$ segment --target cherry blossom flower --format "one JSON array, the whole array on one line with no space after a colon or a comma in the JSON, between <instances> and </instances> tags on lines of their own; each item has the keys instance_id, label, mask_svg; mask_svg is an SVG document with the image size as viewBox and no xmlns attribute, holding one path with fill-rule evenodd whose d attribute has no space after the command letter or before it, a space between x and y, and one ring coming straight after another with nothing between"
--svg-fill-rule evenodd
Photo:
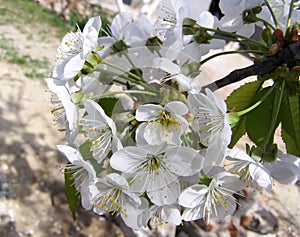
<instances>
[{"instance_id":1,"label":"cherry blossom flower","mask_svg":"<svg viewBox=\"0 0 300 237\"><path fill-rule=\"evenodd\" d=\"M185 208L182 215L184 221L188 221L200 219L204 218L203 219L209 222L211 217L222 218L233 213L235 211L237 202L233 195L235 193L245 186L243 182L240 181L239 176L224 171L219 173L213 174L211 172L206 176L207 184L195 184L189 187L182 192L179 198L178 203Z\"/></svg>"},{"instance_id":2,"label":"cherry blossom flower","mask_svg":"<svg viewBox=\"0 0 300 237\"><path fill-rule=\"evenodd\" d=\"M152 145L171 144L177 145L181 144L181 136L188 128L188 123L183 115L187 114L188 110L187 106L183 102L177 101L173 101L164 106L152 104L141 105L136 112L136 119L139 121L147 121L140 125L137 131L136 136L136 142L143 145L148 143Z\"/></svg>"},{"instance_id":3,"label":"cherry blossom flower","mask_svg":"<svg viewBox=\"0 0 300 237\"><path fill-rule=\"evenodd\" d=\"M139 217L144 226L148 226L147 225L150 220L150 225L154 227L158 225L162 225L166 223L171 223L176 225L180 225L182 222L182 218L180 213L180 209L178 206L174 205L164 205L160 206L156 205L152 205L148 210L141 215Z\"/></svg>"},{"instance_id":4,"label":"cherry blossom flower","mask_svg":"<svg viewBox=\"0 0 300 237\"><path fill-rule=\"evenodd\" d=\"M130 186L132 191L142 193L146 191L148 196L153 203L158 205L173 204L177 199L180 193L180 184L178 178L180 176L190 176L200 171L203 158L200 156L199 152L191 148L185 147L159 146L149 146L142 146L138 147L130 146L124 148L114 153L110 160L110 164L113 169L121 171L130 179Z\"/></svg>"},{"instance_id":5,"label":"cherry blossom flower","mask_svg":"<svg viewBox=\"0 0 300 237\"><path fill-rule=\"evenodd\" d=\"M196 92L200 92L201 88L201 81L196 78L192 78L184 75L181 70L181 65L178 65L170 60L166 58L158 58L154 59L154 67L162 70L170 74L167 78L168 79L162 78L162 82L164 82L168 80L173 80L177 82L178 84L179 90L180 92L187 91Z\"/></svg>"},{"instance_id":6,"label":"cherry blossom flower","mask_svg":"<svg viewBox=\"0 0 300 237\"><path fill-rule=\"evenodd\" d=\"M207 147L205 155L204 167L215 165L219 165L221 163L225 156L226 149L230 142L231 138L231 129L228 118L227 113L227 107L224 101L219 98L212 92L208 89L206 89L206 95L202 93L190 93L188 96L188 104L191 111L194 117L191 126L194 131L199 135L201 144Z\"/></svg>"},{"instance_id":7,"label":"cherry blossom flower","mask_svg":"<svg viewBox=\"0 0 300 237\"><path fill-rule=\"evenodd\" d=\"M225 31L232 32L236 32L237 34L249 37L254 33L255 29L255 22L245 22L244 15L243 15L245 11L262 5L263 1L264 0L254 0L250 1L242 0L221 0L219 5L221 10L224 15L221 19L220 22L219 28Z\"/></svg>"},{"instance_id":8,"label":"cherry blossom flower","mask_svg":"<svg viewBox=\"0 0 300 237\"><path fill-rule=\"evenodd\" d=\"M68 159L70 163L65 166L65 172L71 172L72 175L74 179L74 184L77 191L81 192L81 198L82 206L86 209L91 209L92 205L91 199L92 195L89 190L89 186L93 184L96 178L96 173L93 167L88 161L84 160L82 156L79 151L69 146L63 145L57 145L57 150L61 153Z\"/></svg>"},{"instance_id":9,"label":"cherry blossom flower","mask_svg":"<svg viewBox=\"0 0 300 237\"><path fill-rule=\"evenodd\" d=\"M295 184L300 178L300 158L290 154L284 154L280 152L278 155L278 157L274 162L270 163L264 162L263 165L269 170L272 177L273 178L278 182L284 184Z\"/></svg>"},{"instance_id":10,"label":"cherry blossom flower","mask_svg":"<svg viewBox=\"0 0 300 237\"><path fill-rule=\"evenodd\" d=\"M286 30L289 12L290 10L291 0L287 0L283 1L279 0L268 0L269 3L272 8L274 15L276 18L278 25L277 27L283 31L284 33ZM262 11L258 16L263 19L269 22L275 26L276 25L271 15L270 10L267 6L262 6ZM299 3L294 2L293 7L292 15L291 16L291 20L290 24L293 25L297 22L299 22L300 16Z\"/></svg>"},{"instance_id":11,"label":"cherry blossom flower","mask_svg":"<svg viewBox=\"0 0 300 237\"><path fill-rule=\"evenodd\" d=\"M82 32L80 30L66 34L57 50L57 64L52 73L52 77L57 78L61 80L68 80L74 78L81 69L82 69L85 62L90 53L98 47L98 33L101 27L101 18L98 16L89 19L84 28Z\"/></svg>"},{"instance_id":12,"label":"cherry blossom flower","mask_svg":"<svg viewBox=\"0 0 300 237\"><path fill-rule=\"evenodd\" d=\"M81 123L84 129L88 134L89 138L92 140L92 144L91 149L93 153L93 157L95 158L98 163L103 163L102 162L107 156L109 151L111 150L114 152L122 147L121 143L116 134L116 127L114 121L106 115L104 111L99 104L91 100L85 100L84 104L87 115L81 119Z\"/></svg>"},{"instance_id":13,"label":"cherry blossom flower","mask_svg":"<svg viewBox=\"0 0 300 237\"><path fill-rule=\"evenodd\" d=\"M130 191L129 185L126 179L122 176L116 173L111 173L106 176L105 179L101 179L97 178L93 186L91 186L92 197L93 207L93 211L99 215L102 215L106 213L121 214L121 217L126 219L128 218L127 213L127 209L135 208L141 205L141 201L139 197L135 194Z\"/></svg>"},{"instance_id":14,"label":"cherry blossom flower","mask_svg":"<svg viewBox=\"0 0 300 237\"><path fill-rule=\"evenodd\" d=\"M57 121L62 121L62 122L63 129L66 129L66 139L71 145L74 144L74 141L78 133L79 128L78 127L78 110L75 104L71 101L70 94L64 82L61 81L56 79L50 78L46 78L45 80L49 89L53 92L56 96L54 100L52 100L52 108L53 106L52 112L53 112L55 116Z\"/></svg>"},{"instance_id":15,"label":"cherry blossom flower","mask_svg":"<svg viewBox=\"0 0 300 237\"><path fill-rule=\"evenodd\" d=\"M262 163L257 162L247 154L239 149L234 148L232 149L227 151L227 154L226 159L230 161L231 161L229 171L240 175L240 177L244 180L253 181L258 184L258 186L262 187L268 191L270 191L272 187L272 178L269 170L261 164Z\"/></svg>"}]
</instances>

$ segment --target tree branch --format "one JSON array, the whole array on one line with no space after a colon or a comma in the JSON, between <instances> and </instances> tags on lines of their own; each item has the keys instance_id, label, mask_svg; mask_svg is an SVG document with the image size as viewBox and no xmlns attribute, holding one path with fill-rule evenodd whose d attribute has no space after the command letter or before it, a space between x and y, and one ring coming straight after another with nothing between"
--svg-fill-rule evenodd
<instances>
[{"instance_id":1,"label":"tree branch","mask_svg":"<svg viewBox=\"0 0 300 237\"><path fill-rule=\"evenodd\" d=\"M256 64L243 68L234 70L228 75L223 78L218 80L203 87L203 89L208 88L213 91L233 83L237 82L246 78L253 75L262 76L272 73L275 69L283 64L292 65L298 60L300 60L300 42L296 42L291 44L284 48L274 55L266 58L266 59Z\"/></svg>"}]
</instances>

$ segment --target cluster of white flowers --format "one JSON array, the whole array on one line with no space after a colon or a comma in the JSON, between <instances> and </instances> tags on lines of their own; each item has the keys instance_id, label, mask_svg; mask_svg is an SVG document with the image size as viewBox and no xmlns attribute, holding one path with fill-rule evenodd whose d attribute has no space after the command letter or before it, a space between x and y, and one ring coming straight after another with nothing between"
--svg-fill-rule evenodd
<instances>
[{"instance_id":1,"label":"cluster of white flowers","mask_svg":"<svg viewBox=\"0 0 300 237\"><path fill-rule=\"evenodd\" d=\"M65 168L73 177L76 190L81 193L81 202L83 207L100 215L107 213L119 214L127 225L133 228L140 228L150 223L159 223L170 222L178 225L184 221L203 219L209 221L211 217L222 218L233 213L238 200L232 195L248 185L255 185L270 190L274 179L282 183L294 183L300 178L300 163L298 158L292 155L279 153L277 161L270 163L256 160L241 150L227 148L231 141L232 123L225 102L209 89L203 90L201 82L196 76L201 72L201 57L211 50L224 47L225 43L224 32L236 34L238 40L252 35L256 26L263 29L270 25L274 28L285 26L288 18L294 22L299 18L298 11L290 16L286 5L277 7L277 1L220 0L220 8L224 16L219 20L208 11L209 1L197 1L169 0L163 1L159 9L160 17L152 24L143 14L134 19L131 14L121 13L115 16L109 28L101 29L102 22L99 16L90 19L82 31L68 33L63 39L57 51L57 62L50 78L45 79L49 88L56 96L53 101L53 111L58 121L62 121L68 145L57 145L57 150L68 159L69 163ZM99 37L99 30L103 30L108 35ZM274 6L275 11L271 14L269 6Z\"/></svg>"}]
</instances>

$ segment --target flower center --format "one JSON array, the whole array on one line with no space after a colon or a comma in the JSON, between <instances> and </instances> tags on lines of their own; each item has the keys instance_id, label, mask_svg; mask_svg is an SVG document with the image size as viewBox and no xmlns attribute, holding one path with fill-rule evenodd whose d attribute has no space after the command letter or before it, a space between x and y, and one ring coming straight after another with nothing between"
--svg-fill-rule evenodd
<instances>
[{"instance_id":1,"label":"flower center","mask_svg":"<svg viewBox=\"0 0 300 237\"><path fill-rule=\"evenodd\" d=\"M107 194L100 197L99 198L95 203L94 205L95 207L100 209L105 208L106 210L106 212L112 212L112 214L118 213L122 208L121 204L118 202L121 192L119 189L114 189L114 190Z\"/></svg>"},{"instance_id":2,"label":"flower center","mask_svg":"<svg viewBox=\"0 0 300 237\"><path fill-rule=\"evenodd\" d=\"M175 120L170 116L170 112L164 110L160 110L159 113L159 117L157 121L159 124L166 128L167 127L172 125L175 126L182 124L180 122Z\"/></svg>"}]
</instances>

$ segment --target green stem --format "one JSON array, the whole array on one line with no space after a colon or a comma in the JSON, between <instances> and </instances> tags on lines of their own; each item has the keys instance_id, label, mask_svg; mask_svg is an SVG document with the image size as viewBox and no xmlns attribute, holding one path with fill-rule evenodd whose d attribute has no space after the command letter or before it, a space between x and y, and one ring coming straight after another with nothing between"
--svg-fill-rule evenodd
<instances>
[{"instance_id":1,"label":"green stem","mask_svg":"<svg viewBox=\"0 0 300 237\"><path fill-rule=\"evenodd\" d=\"M246 44L259 46L264 48L268 50L268 47L264 44L255 40L252 39L245 36L240 35L238 34L225 31L218 29L209 28L203 27L201 25L201 28L205 30L210 31L224 35L228 36L230 37L218 38L221 36L218 36L212 35L213 38L216 38L228 40L239 42L242 44ZM236 38L240 38L245 40L246 41L242 41Z\"/></svg>"},{"instance_id":2,"label":"green stem","mask_svg":"<svg viewBox=\"0 0 300 237\"><path fill-rule=\"evenodd\" d=\"M118 66L110 63L106 61L103 60L101 63L103 64L111 67L127 74L132 77L138 81L139 81L143 80L138 76L137 75L126 70L121 67Z\"/></svg>"},{"instance_id":3,"label":"green stem","mask_svg":"<svg viewBox=\"0 0 300 237\"><path fill-rule=\"evenodd\" d=\"M113 91L104 93L97 95L87 97L90 99L98 99L114 95L121 94L141 94L153 96L157 96L157 94L152 92L139 90L126 90L122 91Z\"/></svg>"},{"instance_id":4,"label":"green stem","mask_svg":"<svg viewBox=\"0 0 300 237\"><path fill-rule=\"evenodd\" d=\"M232 54L236 54L236 53L240 54L247 53L251 53L264 54L268 53L268 51L258 50L235 50L233 51L226 51L214 54L206 58L199 62L200 64L201 65L202 65L208 61L216 57L223 55Z\"/></svg>"},{"instance_id":5,"label":"green stem","mask_svg":"<svg viewBox=\"0 0 300 237\"><path fill-rule=\"evenodd\" d=\"M235 115L239 117L251 111L260 105L271 93L275 87L273 85L263 96L261 99L251 106L246 109L235 113Z\"/></svg>"},{"instance_id":6,"label":"green stem","mask_svg":"<svg viewBox=\"0 0 300 237\"><path fill-rule=\"evenodd\" d=\"M132 116L123 122L126 123L124 124L129 123L137 118L134 117L136 116Z\"/></svg>"},{"instance_id":7,"label":"green stem","mask_svg":"<svg viewBox=\"0 0 300 237\"><path fill-rule=\"evenodd\" d=\"M273 20L275 24L275 28L278 28L278 24L279 26L277 19L273 10L272 7L268 1L269 0L264 0L265 3L269 10Z\"/></svg>"},{"instance_id":8,"label":"green stem","mask_svg":"<svg viewBox=\"0 0 300 237\"><path fill-rule=\"evenodd\" d=\"M117 77L125 79L127 81L135 83L135 82L136 81L131 78L121 75L118 73L112 72L105 69L99 68L95 69L100 72L107 73ZM119 80L113 79L112 80L113 81L117 81L115 82L119 83L123 85L126 85L126 83Z\"/></svg>"},{"instance_id":9,"label":"green stem","mask_svg":"<svg viewBox=\"0 0 300 237\"><path fill-rule=\"evenodd\" d=\"M288 18L286 28L287 29L290 27L291 23L291 19L293 11L294 0L291 0L290 5Z\"/></svg>"},{"instance_id":10,"label":"green stem","mask_svg":"<svg viewBox=\"0 0 300 237\"><path fill-rule=\"evenodd\" d=\"M136 84L143 86L143 87L149 89L147 90L153 91L154 88L142 80L138 80L138 81L131 77L128 77L115 72L112 72L108 70L100 68L97 68L98 71L111 74L111 75L116 76L120 78L126 79L125 80L133 83ZM121 84L126 85L126 83L119 81L115 79L112 80L115 81Z\"/></svg>"},{"instance_id":11,"label":"green stem","mask_svg":"<svg viewBox=\"0 0 300 237\"><path fill-rule=\"evenodd\" d=\"M272 24L265 20L261 18L257 17L256 18L257 20L263 22L266 27L269 27L273 30L277 29L272 25Z\"/></svg>"},{"instance_id":12,"label":"green stem","mask_svg":"<svg viewBox=\"0 0 300 237\"><path fill-rule=\"evenodd\" d=\"M272 119L270 127L267 134L266 135L264 143L265 148L269 143L271 138L275 131L278 117L282 102L282 100L284 93L285 81L284 79L280 82L282 83L278 85L273 105L272 114ZM276 87L275 85L274 87Z\"/></svg>"}]
</instances>

